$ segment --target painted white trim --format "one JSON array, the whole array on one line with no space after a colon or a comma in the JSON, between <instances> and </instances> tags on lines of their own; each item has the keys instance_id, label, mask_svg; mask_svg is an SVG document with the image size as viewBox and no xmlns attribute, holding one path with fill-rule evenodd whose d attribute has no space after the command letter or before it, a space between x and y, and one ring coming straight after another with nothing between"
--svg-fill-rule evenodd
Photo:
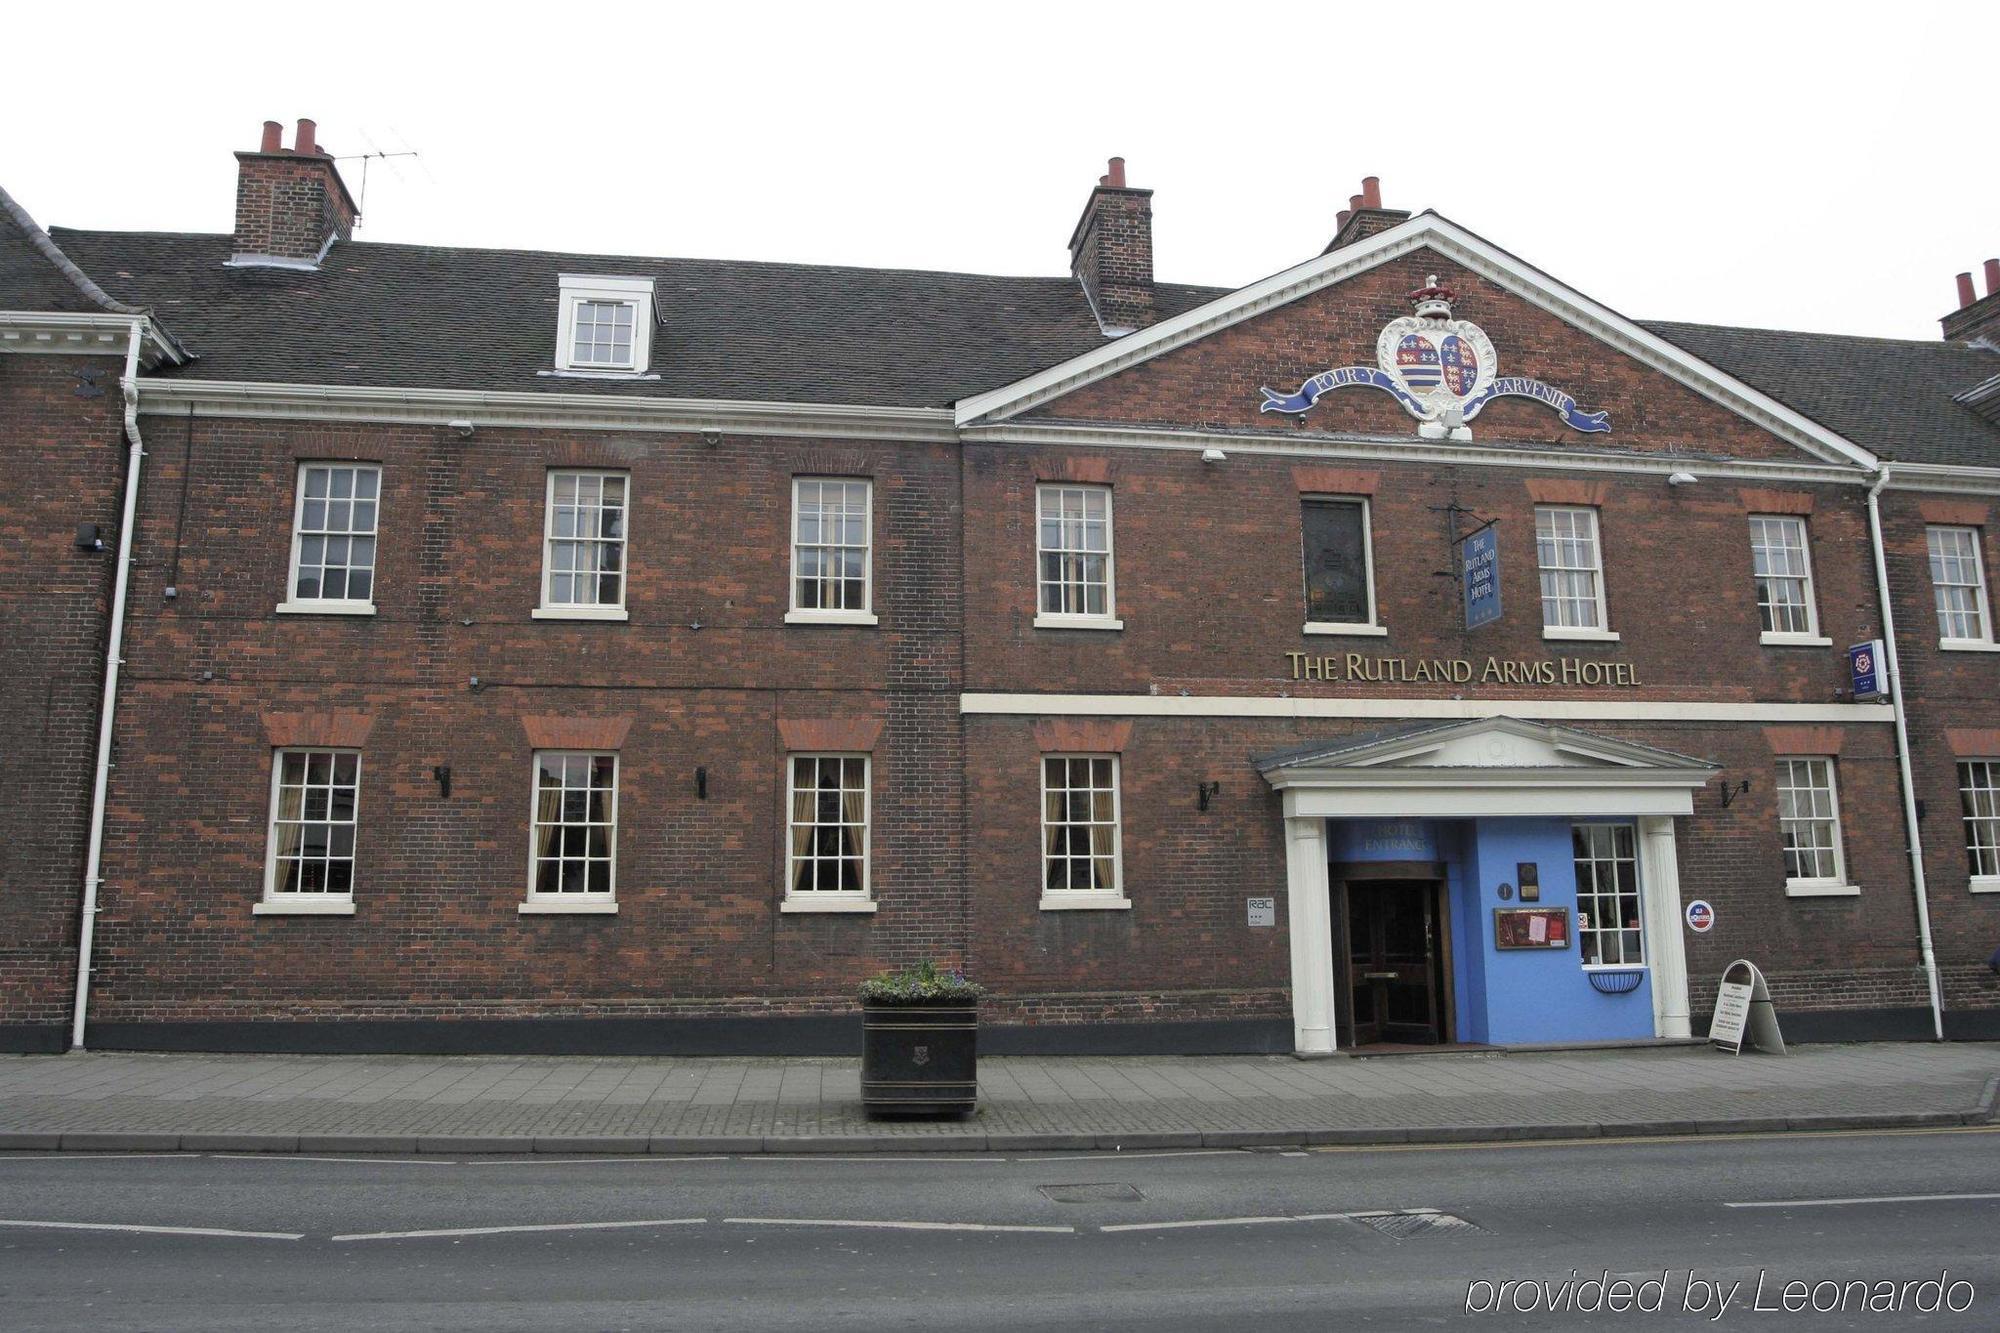
<instances>
[{"instance_id":1,"label":"painted white trim","mask_svg":"<svg viewBox=\"0 0 2000 1333\"><path fill-rule=\"evenodd\" d=\"M784 624L801 625L828 625L873 626L879 623L879 617L873 612L845 610L803 610L795 609L787 612L783 618Z\"/></svg>"},{"instance_id":2,"label":"painted white trim","mask_svg":"<svg viewBox=\"0 0 2000 1333\"><path fill-rule=\"evenodd\" d=\"M141 413L181 416L192 406L201 415L227 418L350 421L447 426L454 420L472 420L478 429L515 427L662 432L730 431L734 433L947 444L956 440L949 409L914 408L520 391L488 391L175 379L142 381Z\"/></svg>"},{"instance_id":3,"label":"painted white trim","mask_svg":"<svg viewBox=\"0 0 2000 1333\"><path fill-rule=\"evenodd\" d=\"M1788 647L1831 647L1833 640L1822 635L1807 633L1762 631L1758 642L1763 646Z\"/></svg>"},{"instance_id":4,"label":"painted white trim","mask_svg":"<svg viewBox=\"0 0 2000 1333\"><path fill-rule=\"evenodd\" d=\"M629 620L629 611L621 606L563 605L559 606L538 606L531 609L530 616L535 620L622 622Z\"/></svg>"},{"instance_id":5,"label":"painted white trim","mask_svg":"<svg viewBox=\"0 0 2000 1333\"><path fill-rule=\"evenodd\" d=\"M540 897L517 902L517 915L618 915L618 903L608 895L579 896L574 900L560 900L550 897Z\"/></svg>"},{"instance_id":6,"label":"painted white trim","mask_svg":"<svg viewBox=\"0 0 2000 1333\"><path fill-rule=\"evenodd\" d=\"M1129 899L1121 895L1096 894L1079 891L1058 891L1054 892L1044 892L1039 901L1039 910L1046 911L1128 910L1133 905Z\"/></svg>"},{"instance_id":7,"label":"painted white trim","mask_svg":"<svg viewBox=\"0 0 2000 1333\"><path fill-rule=\"evenodd\" d=\"M1781 463L1677 454L1642 454L1594 450L1586 445L1560 449L1501 446L1410 437L1315 432L1301 428L1281 432L1195 431L1115 425L1084 425L1032 420L962 427L958 437L967 443L1047 445L1085 449L1136 448L1197 453L1210 449L1309 460L1329 459L1504 467L1666 477L1697 466L1704 477L1812 484L1867 485L1868 475L1854 468L1806 462Z\"/></svg>"},{"instance_id":8,"label":"painted white trim","mask_svg":"<svg viewBox=\"0 0 2000 1333\"><path fill-rule=\"evenodd\" d=\"M651 278L590 275L559 273L558 327L554 369L562 374L582 373L605 378L644 378L649 368L650 343L656 304L654 283ZM600 364L577 364L574 357L575 318L579 305L587 303L633 306L633 323L630 364L623 366Z\"/></svg>"},{"instance_id":9,"label":"painted white trim","mask_svg":"<svg viewBox=\"0 0 2000 1333\"><path fill-rule=\"evenodd\" d=\"M1674 823L1671 817L1647 816L1637 820L1639 840L1639 882L1645 956L1652 972L1652 995L1656 1035L1662 1038L1688 1038L1691 1034L1690 1003Z\"/></svg>"},{"instance_id":10,"label":"painted white trim","mask_svg":"<svg viewBox=\"0 0 2000 1333\"><path fill-rule=\"evenodd\" d=\"M1324 818L1299 816L1293 809L1294 795L1284 796L1286 863L1286 901L1295 1051L1300 1054L1330 1054L1336 1048L1335 1006L1328 845Z\"/></svg>"},{"instance_id":11,"label":"painted white trim","mask_svg":"<svg viewBox=\"0 0 2000 1333\"><path fill-rule=\"evenodd\" d=\"M1801 898L1830 897L1851 897L1860 895L1859 886L1839 882L1823 881L1787 880L1785 884L1786 897Z\"/></svg>"},{"instance_id":12,"label":"painted white trim","mask_svg":"<svg viewBox=\"0 0 2000 1333\"><path fill-rule=\"evenodd\" d=\"M180 362L186 359L169 336L150 317L102 313L71 313L0 310L0 353L51 354L103 354L124 358L137 330L137 367L150 370L166 361Z\"/></svg>"},{"instance_id":13,"label":"painted white trim","mask_svg":"<svg viewBox=\"0 0 2000 1333\"><path fill-rule=\"evenodd\" d=\"M1561 627L1545 626L1542 630L1542 639L1550 641L1598 642L1619 642L1622 638L1619 632L1587 627ZM1603 580L1601 569L1598 574L1598 597L1601 615L1603 598Z\"/></svg>"},{"instance_id":14,"label":"painted white trim","mask_svg":"<svg viewBox=\"0 0 2000 1333\"><path fill-rule=\"evenodd\" d=\"M789 896L782 900L779 911L783 914L875 914L878 910L878 903L865 897L827 894L817 897Z\"/></svg>"},{"instance_id":15,"label":"painted white trim","mask_svg":"<svg viewBox=\"0 0 2000 1333\"><path fill-rule=\"evenodd\" d=\"M1752 512L1745 516L1750 523L1796 524L1805 569L1803 577L1808 625L1805 631L1761 631L1760 642L1766 645L1830 646L1831 640L1820 635L1821 624L1817 609L1818 587L1815 561L1813 556L1811 525L1807 516ZM1756 543L1752 541L1753 585L1755 581L1754 566Z\"/></svg>"},{"instance_id":16,"label":"painted white trim","mask_svg":"<svg viewBox=\"0 0 2000 1333\"><path fill-rule=\"evenodd\" d=\"M1549 721L1615 721L1886 724L1893 720L1891 708L1881 704L1742 703L1698 700L1610 702L1586 700L1388 698L1028 693L969 692L960 695L960 713L968 715L1302 718L1403 719L1477 719L1502 716Z\"/></svg>"},{"instance_id":17,"label":"painted white trim","mask_svg":"<svg viewBox=\"0 0 2000 1333\"><path fill-rule=\"evenodd\" d=\"M1425 212L1374 236L1324 254L1182 314L1006 386L959 401L955 419L961 425L1015 415L1092 382L1426 247L1799 447L1818 458L1873 470L1877 461L1872 453L1556 280L1434 212Z\"/></svg>"},{"instance_id":18,"label":"painted white trim","mask_svg":"<svg viewBox=\"0 0 2000 1333\"><path fill-rule=\"evenodd\" d=\"M1971 876L1968 883L1968 891L1974 893L2000 893L2000 876Z\"/></svg>"},{"instance_id":19,"label":"painted white trim","mask_svg":"<svg viewBox=\"0 0 2000 1333\"><path fill-rule=\"evenodd\" d=\"M1039 629L1101 631L1120 631L1125 627L1123 619L1111 617L1039 613L1033 618L1032 627Z\"/></svg>"},{"instance_id":20,"label":"painted white trim","mask_svg":"<svg viewBox=\"0 0 2000 1333\"><path fill-rule=\"evenodd\" d=\"M2000 652L2000 644L1987 640L1955 639L1939 639L1938 646L1941 651L1956 652Z\"/></svg>"},{"instance_id":21,"label":"painted white trim","mask_svg":"<svg viewBox=\"0 0 2000 1333\"><path fill-rule=\"evenodd\" d=\"M1385 637L1389 632L1387 627L1379 624L1349 624L1318 622L1307 622L1302 626L1301 634L1310 636Z\"/></svg>"},{"instance_id":22,"label":"painted white trim","mask_svg":"<svg viewBox=\"0 0 2000 1333\"><path fill-rule=\"evenodd\" d=\"M2000 468L1954 465L1895 462L1892 477L1884 488L1893 491L1940 492L1985 495L2000 495Z\"/></svg>"},{"instance_id":23,"label":"painted white trim","mask_svg":"<svg viewBox=\"0 0 2000 1333\"><path fill-rule=\"evenodd\" d=\"M288 899L266 899L252 905L252 916L354 916L357 909L351 896L337 895L324 895L320 897L295 901Z\"/></svg>"},{"instance_id":24,"label":"painted white trim","mask_svg":"<svg viewBox=\"0 0 2000 1333\"><path fill-rule=\"evenodd\" d=\"M373 601L341 601L314 599L310 600L289 600L276 605L273 610L279 614L355 616L372 616L378 613ZM291 577L296 578L295 567ZM296 537L294 543L296 559Z\"/></svg>"}]
</instances>

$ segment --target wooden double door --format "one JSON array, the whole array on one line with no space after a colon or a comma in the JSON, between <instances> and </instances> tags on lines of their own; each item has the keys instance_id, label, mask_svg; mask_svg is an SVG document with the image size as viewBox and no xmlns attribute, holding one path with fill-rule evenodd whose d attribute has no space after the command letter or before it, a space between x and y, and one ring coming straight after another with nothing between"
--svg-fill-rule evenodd
<instances>
[{"instance_id":1,"label":"wooden double door","mask_svg":"<svg viewBox=\"0 0 2000 1333\"><path fill-rule=\"evenodd\" d=\"M1369 875L1338 880L1337 896L1344 898L1344 910L1335 913L1336 960L1345 964L1342 982L1347 1002L1348 1038L1355 1046L1377 1043L1437 1044L1451 1041L1448 922L1442 878L1418 876L1389 878Z\"/></svg>"}]
</instances>

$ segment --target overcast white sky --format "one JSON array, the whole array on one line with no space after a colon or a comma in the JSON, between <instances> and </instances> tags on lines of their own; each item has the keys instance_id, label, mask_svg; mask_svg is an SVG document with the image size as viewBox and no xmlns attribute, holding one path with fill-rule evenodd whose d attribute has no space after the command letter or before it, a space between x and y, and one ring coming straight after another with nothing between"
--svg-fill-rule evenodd
<instances>
[{"instance_id":1,"label":"overcast white sky","mask_svg":"<svg viewBox=\"0 0 2000 1333\"><path fill-rule=\"evenodd\" d=\"M1060 275L1071 225L1111 153L1154 195L1157 277L1236 286L1318 253L1363 174L1379 174L1390 207L1435 208L1627 315L1932 339L1954 301L1952 275L2000 252L2000 189L1990 117L2000 4L1679 3L1111 4L655 4L189 3L8 9L8 115L0 124L0 182L46 226L228 232L237 149L255 148L261 121L311 116L334 153L417 148L421 160L371 164L361 239Z\"/></svg>"}]
</instances>

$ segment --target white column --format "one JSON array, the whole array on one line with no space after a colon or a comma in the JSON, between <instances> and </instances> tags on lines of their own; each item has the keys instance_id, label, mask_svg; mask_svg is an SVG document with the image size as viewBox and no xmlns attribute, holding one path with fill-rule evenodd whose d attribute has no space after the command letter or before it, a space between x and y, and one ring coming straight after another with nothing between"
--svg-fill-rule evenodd
<instances>
[{"instance_id":1,"label":"white column","mask_svg":"<svg viewBox=\"0 0 2000 1333\"><path fill-rule=\"evenodd\" d=\"M1324 818L1291 815L1291 793L1287 793L1286 833L1288 924L1290 936L1291 972L1296 1051L1300 1053L1331 1053L1335 1048L1333 976L1327 849Z\"/></svg>"},{"instance_id":2,"label":"white column","mask_svg":"<svg viewBox=\"0 0 2000 1333\"><path fill-rule=\"evenodd\" d=\"M1638 821L1641 838L1641 869L1647 957L1650 967L1657 1036L1664 1038L1685 1038L1691 1035L1689 995L1673 817L1669 816L1641 816Z\"/></svg>"}]
</instances>

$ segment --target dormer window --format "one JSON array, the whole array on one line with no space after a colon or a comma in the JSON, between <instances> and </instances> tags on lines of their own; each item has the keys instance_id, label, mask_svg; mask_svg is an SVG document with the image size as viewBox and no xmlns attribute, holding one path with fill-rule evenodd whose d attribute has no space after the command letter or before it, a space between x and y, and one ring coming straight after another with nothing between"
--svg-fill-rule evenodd
<instances>
[{"instance_id":1,"label":"dormer window","mask_svg":"<svg viewBox=\"0 0 2000 1333\"><path fill-rule=\"evenodd\" d=\"M641 377L647 372L653 314L653 284L652 279L565 274L560 275L561 295L556 364L558 373L620 377Z\"/></svg>"}]
</instances>

